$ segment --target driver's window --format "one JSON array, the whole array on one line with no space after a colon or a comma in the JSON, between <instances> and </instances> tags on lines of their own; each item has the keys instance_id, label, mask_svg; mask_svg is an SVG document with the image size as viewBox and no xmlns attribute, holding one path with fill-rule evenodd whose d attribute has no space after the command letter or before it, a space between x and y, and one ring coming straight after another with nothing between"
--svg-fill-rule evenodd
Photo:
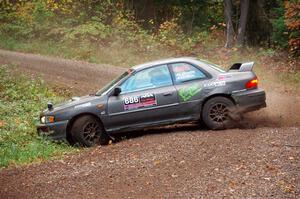
<instances>
[{"instance_id":1,"label":"driver's window","mask_svg":"<svg viewBox=\"0 0 300 199\"><path fill-rule=\"evenodd\" d=\"M131 92L146 89L159 87L163 86L172 85L172 81L170 73L168 69L167 65L160 65L162 66L158 66L146 69L139 72L138 72L127 79L121 86L122 93Z\"/></svg>"}]
</instances>

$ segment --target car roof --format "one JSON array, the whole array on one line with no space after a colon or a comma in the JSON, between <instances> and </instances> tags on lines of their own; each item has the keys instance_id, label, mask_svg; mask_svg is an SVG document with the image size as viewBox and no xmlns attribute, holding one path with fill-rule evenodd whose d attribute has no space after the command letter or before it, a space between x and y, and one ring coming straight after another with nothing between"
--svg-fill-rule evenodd
<instances>
[{"instance_id":1,"label":"car roof","mask_svg":"<svg viewBox=\"0 0 300 199\"><path fill-rule=\"evenodd\" d=\"M132 67L132 69L137 71L140 70L153 66L158 65L166 64L176 62L192 62L196 60L198 58L194 57L181 57L177 58L171 58L158 60L154 61L141 64L137 65Z\"/></svg>"}]
</instances>

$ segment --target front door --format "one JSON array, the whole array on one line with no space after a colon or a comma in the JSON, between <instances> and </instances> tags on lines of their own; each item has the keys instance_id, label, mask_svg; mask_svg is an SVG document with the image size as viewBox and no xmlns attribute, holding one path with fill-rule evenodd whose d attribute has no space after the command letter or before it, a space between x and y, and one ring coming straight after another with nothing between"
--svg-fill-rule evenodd
<instances>
[{"instance_id":1,"label":"front door","mask_svg":"<svg viewBox=\"0 0 300 199\"><path fill-rule=\"evenodd\" d=\"M169 69L167 65L159 65L139 71L132 75L120 85L122 92L117 96L110 96L108 100L108 109L109 121L107 127L116 130L130 127L143 125L166 121L176 118L176 112L178 108L179 102L177 91L174 86Z\"/></svg>"}]
</instances>

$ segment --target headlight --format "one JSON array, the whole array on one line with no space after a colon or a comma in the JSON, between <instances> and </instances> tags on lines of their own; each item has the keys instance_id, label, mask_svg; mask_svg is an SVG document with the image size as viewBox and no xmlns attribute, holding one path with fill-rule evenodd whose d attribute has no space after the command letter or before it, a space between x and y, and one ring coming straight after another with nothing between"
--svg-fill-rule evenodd
<instances>
[{"instance_id":1,"label":"headlight","mask_svg":"<svg viewBox=\"0 0 300 199\"><path fill-rule=\"evenodd\" d=\"M54 116L42 116L40 119L41 123L45 124L46 123L53 123L55 120Z\"/></svg>"},{"instance_id":2,"label":"headlight","mask_svg":"<svg viewBox=\"0 0 300 199\"><path fill-rule=\"evenodd\" d=\"M46 117L44 116L43 115L40 119L41 123L43 123L44 124L46 120Z\"/></svg>"}]
</instances>

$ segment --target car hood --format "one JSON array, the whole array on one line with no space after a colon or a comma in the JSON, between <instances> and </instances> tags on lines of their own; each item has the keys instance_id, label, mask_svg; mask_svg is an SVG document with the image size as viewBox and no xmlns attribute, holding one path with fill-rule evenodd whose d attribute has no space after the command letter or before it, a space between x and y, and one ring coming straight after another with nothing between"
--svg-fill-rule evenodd
<instances>
[{"instance_id":1,"label":"car hood","mask_svg":"<svg viewBox=\"0 0 300 199\"><path fill-rule=\"evenodd\" d=\"M73 97L69 100L65 102L59 104L55 104L53 107L53 110L50 111L47 109L44 111L49 113L51 112L55 112L72 107L79 106L84 106L84 105L89 103L96 99L98 99L101 97L92 95L86 95L88 96L77 97Z\"/></svg>"}]
</instances>

